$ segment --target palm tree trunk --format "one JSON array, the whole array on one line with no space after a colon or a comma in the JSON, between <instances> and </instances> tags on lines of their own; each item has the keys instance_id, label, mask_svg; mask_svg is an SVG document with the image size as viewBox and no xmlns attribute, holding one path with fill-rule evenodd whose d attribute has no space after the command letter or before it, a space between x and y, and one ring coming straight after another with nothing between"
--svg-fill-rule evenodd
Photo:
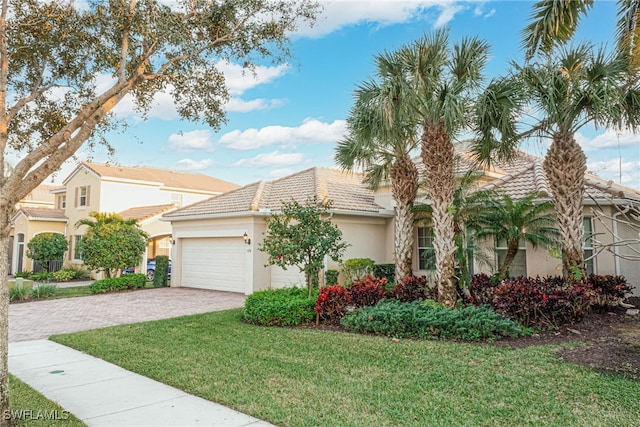
<instances>
[{"instance_id":1,"label":"palm tree trunk","mask_svg":"<svg viewBox=\"0 0 640 427\"><path fill-rule=\"evenodd\" d=\"M498 280L502 281L506 278L508 269L515 258L517 254L519 245L519 240L514 240L508 242L507 252L498 273Z\"/></svg>"},{"instance_id":2,"label":"palm tree trunk","mask_svg":"<svg viewBox=\"0 0 640 427\"><path fill-rule=\"evenodd\" d=\"M454 201L455 178L454 173L454 147L444 127L440 126L435 127L425 126L422 136L422 159L425 166L425 175L427 188L431 198L432 214L432 219L434 230L434 247L437 265L437 281L439 301L449 308L455 306L457 298L455 272L455 253L456 249L454 237L454 219L451 211Z\"/></svg>"},{"instance_id":3,"label":"palm tree trunk","mask_svg":"<svg viewBox=\"0 0 640 427\"><path fill-rule=\"evenodd\" d=\"M586 157L582 149L576 142L572 134L555 134L551 145L544 160L543 165L553 197L558 226L560 233L562 248L562 258L564 274L585 274L583 252L583 205L586 164Z\"/></svg>"},{"instance_id":4,"label":"palm tree trunk","mask_svg":"<svg viewBox=\"0 0 640 427\"><path fill-rule=\"evenodd\" d=\"M390 172L392 187L392 194L397 204L395 209L394 244L395 266L395 280L398 281L413 274L413 264L412 259L414 238L413 231L414 220L413 207L413 202L416 198L418 187L418 170L408 154L397 159L393 165Z\"/></svg>"}]
</instances>

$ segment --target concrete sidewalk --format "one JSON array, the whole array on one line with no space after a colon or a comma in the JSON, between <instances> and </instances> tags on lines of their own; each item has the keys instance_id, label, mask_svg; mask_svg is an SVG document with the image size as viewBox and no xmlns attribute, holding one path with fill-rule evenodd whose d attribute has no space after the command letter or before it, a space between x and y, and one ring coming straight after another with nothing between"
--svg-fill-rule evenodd
<instances>
[{"instance_id":1,"label":"concrete sidewalk","mask_svg":"<svg viewBox=\"0 0 640 427\"><path fill-rule=\"evenodd\" d=\"M11 373L91 426L222 426L237 427L242 426L261 427L272 426L265 422L134 373L102 360L48 340L29 341L9 343L9 369Z\"/></svg>"}]
</instances>

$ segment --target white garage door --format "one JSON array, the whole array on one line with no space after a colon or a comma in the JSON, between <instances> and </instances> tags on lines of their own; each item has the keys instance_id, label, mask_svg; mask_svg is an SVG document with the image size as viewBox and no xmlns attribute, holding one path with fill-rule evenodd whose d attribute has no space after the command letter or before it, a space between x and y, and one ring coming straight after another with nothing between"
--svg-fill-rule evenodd
<instances>
[{"instance_id":1,"label":"white garage door","mask_svg":"<svg viewBox=\"0 0 640 427\"><path fill-rule=\"evenodd\" d=\"M246 289L246 272L247 248L242 239L236 238L193 238L183 239L181 256L182 266L182 286L245 293Z\"/></svg>"},{"instance_id":2,"label":"white garage door","mask_svg":"<svg viewBox=\"0 0 640 427\"><path fill-rule=\"evenodd\" d=\"M271 288L296 287L306 287L306 282L305 275L295 266L290 266L285 270L278 266L274 265L270 266L271 276Z\"/></svg>"}]
</instances>

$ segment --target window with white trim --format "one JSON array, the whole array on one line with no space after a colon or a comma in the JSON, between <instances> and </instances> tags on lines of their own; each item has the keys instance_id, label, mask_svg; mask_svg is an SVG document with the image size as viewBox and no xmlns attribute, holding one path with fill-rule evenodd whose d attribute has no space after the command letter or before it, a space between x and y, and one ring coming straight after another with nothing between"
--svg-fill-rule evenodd
<instances>
[{"instance_id":1,"label":"window with white trim","mask_svg":"<svg viewBox=\"0 0 640 427\"><path fill-rule=\"evenodd\" d=\"M526 251L526 243L524 239L519 239L518 250L508 269L508 273L510 277L527 276ZM508 247L506 239L496 239L496 245L495 250L497 263L496 268L501 267L506 256L508 251Z\"/></svg>"},{"instance_id":2,"label":"window with white trim","mask_svg":"<svg viewBox=\"0 0 640 427\"><path fill-rule=\"evenodd\" d=\"M417 232L418 266L419 270L436 270L436 260L433 242L434 240L433 229L428 227L418 227Z\"/></svg>"},{"instance_id":3,"label":"window with white trim","mask_svg":"<svg viewBox=\"0 0 640 427\"><path fill-rule=\"evenodd\" d=\"M585 262L585 270L586 274L593 274L595 271L595 265L593 256L594 252L593 245L593 235L594 235L592 219L591 217L584 217L583 220L583 255Z\"/></svg>"},{"instance_id":4,"label":"window with white trim","mask_svg":"<svg viewBox=\"0 0 640 427\"><path fill-rule=\"evenodd\" d=\"M79 247L79 245L81 241L83 236L81 235L75 235L74 237L73 252L73 257L74 261L82 261L82 253Z\"/></svg>"}]
</instances>

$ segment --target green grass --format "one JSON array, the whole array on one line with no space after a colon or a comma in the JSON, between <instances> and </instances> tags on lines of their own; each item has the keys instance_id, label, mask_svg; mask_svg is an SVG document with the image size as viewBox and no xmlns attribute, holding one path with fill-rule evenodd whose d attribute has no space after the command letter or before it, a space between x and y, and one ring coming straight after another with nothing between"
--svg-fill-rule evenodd
<instances>
[{"instance_id":1,"label":"green grass","mask_svg":"<svg viewBox=\"0 0 640 427\"><path fill-rule=\"evenodd\" d=\"M49 400L41 394L27 385L16 377L10 375L9 378L11 411L22 414L22 420L16 420L16 426L33 426L37 427L54 426L87 426L84 423L55 403ZM50 419L56 417L60 419Z\"/></svg>"},{"instance_id":2,"label":"green grass","mask_svg":"<svg viewBox=\"0 0 640 427\"><path fill-rule=\"evenodd\" d=\"M553 347L532 347L524 349L509 349L483 345L436 341L401 340L397 342L387 338L305 329L267 328L241 323L241 310L226 311L55 336L53 340L99 357L133 371L280 426L499 426L503 425L558 426L633 426L640 420L640 384L625 379L603 375L591 370L562 362L555 356Z\"/></svg>"}]
</instances>

